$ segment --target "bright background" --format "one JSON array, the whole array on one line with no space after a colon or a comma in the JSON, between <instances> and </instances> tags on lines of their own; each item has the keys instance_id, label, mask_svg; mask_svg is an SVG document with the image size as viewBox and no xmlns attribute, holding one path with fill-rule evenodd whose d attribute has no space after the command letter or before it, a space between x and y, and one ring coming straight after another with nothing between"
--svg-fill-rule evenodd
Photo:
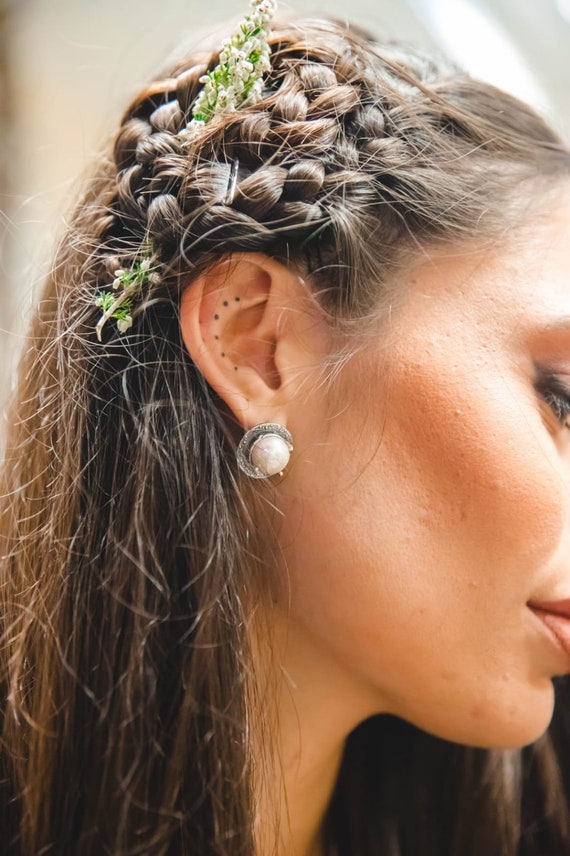
<instances>
[{"instance_id":1,"label":"bright background","mask_svg":"<svg viewBox=\"0 0 570 856\"><path fill-rule=\"evenodd\" d=\"M199 41L201 26L220 26L220 38L227 34L226 18L242 16L249 0L14 0L0 0L0 325L0 399L10 384L12 367L31 300L47 269L55 240L77 188L78 176L118 121L122 107L183 37ZM351 0L349 17L381 35L442 48L474 75L487 79L535 104L570 140L570 0ZM303 1L284 5L305 13L323 11L345 17L347 0Z\"/></svg>"}]
</instances>

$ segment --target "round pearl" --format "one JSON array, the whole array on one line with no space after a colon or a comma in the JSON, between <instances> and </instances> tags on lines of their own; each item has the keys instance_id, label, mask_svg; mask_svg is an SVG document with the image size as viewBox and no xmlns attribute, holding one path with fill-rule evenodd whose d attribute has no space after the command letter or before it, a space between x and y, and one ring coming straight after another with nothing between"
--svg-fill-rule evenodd
<instances>
[{"instance_id":1,"label":"round pearl","mask_svg":"<svg viewBox=\"0 0 570 856\"><path fill-rule=\"evenodd\" d=\"M281 437L273 434L269 434L260 438L253 446L251 450L250 457L252 465L265 475L270 476L275 475L282 472L289 462L290 453L286 443Z\"/></svg>"}]
</instances>

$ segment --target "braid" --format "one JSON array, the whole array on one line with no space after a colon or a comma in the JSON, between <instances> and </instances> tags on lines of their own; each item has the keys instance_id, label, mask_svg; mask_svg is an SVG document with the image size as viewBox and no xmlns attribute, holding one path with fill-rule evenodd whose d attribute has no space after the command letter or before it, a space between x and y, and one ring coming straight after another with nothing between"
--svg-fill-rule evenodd
<instances>
[{"instance_id":1,"label":"braid","mask_svg":"<svg viewBox=\"0 0 570 856\"><path fill-rule=\"evenodd\" d=\"M7 823L0 822L0 849L21 824L22 853L253 854L253 763L265 750L263 727L255 721L257 682L246 629L277 563L271 538L276 508L267 495L244 484L235 464L236 427L183 346L177 309L181 288L216 261L231 253L262 252L293 267L313 289L332 327L365 338L369 318L377 332L380 301L392 298L391 281L428 244L498 237L517 220L525 181L568 175L568 153L540 118L513 98L469 79L448 65L390 45L378 46L366 35L331 21L308 21L274 27L271 61L261 101L215 116L189 142L184 136L205 71L214 69L219 55L196 55L176 64L135 99L123 117L114 145L80 202L43 293L27 351L2 494L10 523L5 562L6 647L0 678L11 682L1 738L0 780ZM492 852L485 839L503 828L496 812L515 791L516 764L487 773L490 764L425 736L417 739L417 764L408 734L380 717L349 741L328 826L336 852L368 856L384 848L395 856L446 851L446 843L457 840L453 853ZM103 348L95 339L97 293L116 281L119 270L141 273L146 274L124 337L108 324ZM524 785L533 816L560 800L549 777L549 750L541 746ZM523 853L568 852L562 824L543 813L552 845L529 844ZM449 806L471 801L477 792L477 826L465 825L464 811L451 818ZM553 736L559 756L568 730L562 720Z\"/></svg>"},{"instance_id":2,"label":"braid","mask_svg":"<svg viewBox=\"0 0 570 856\"><path fill-rule=\"evenodd\" d=\"M177 135L187 122L205 65L195 65L174 77L155 83L128 109L115 143L116 189L112 204L113 220L99 240L115 261L118 253L126 266L139 255L142 242L149 239L166 271L197 266L196 258L209 258L213 252L260 251L291 256L290 242L299 244L320 232L329 219L335 196L341 192L345 199L351 181L346 169L326 170L324 160L331 147L344 152L344 160L356 170L360 166L355 147L340 143L342 128L339 118L352 114L360 102L359 87L339 80L332 69L321 63L303 61L293 68L288 50L278 52L273 90L263 110L230 114L223 125L206 130L195 151L189 151ZM108 276L108 263L102 267L102 277ZM229 195L232 174L235 180Z\"/></svg>"},{"instance_id":3,"label":"braid","mask_svg":"<svg viewBox=\"0 0 570 856\"><path fill-rule=\"evenodd\" d=\"M142 305L156 304L157 299L177 300L181 282L197 274L222 255L234 252L264 252L295 266L303 276L309 275L328 312L340 325L369 316L378 299L378 288L423 242L468 239L476 223L478 238L504 228L505 208L488 206L489 185L508 203L514 172L522 179L533 176L537 156L528 150L528 137L534 136L543 152L550 148L556 159L557 139L528 109L501 93L495 105L487 87L481 87L480 112L463 106L467 92L478 87L450 67L385 45L381 50L357 33L340 32L329 22L313 22L310 40L294 27L277 28L272 39L272 70L265 80L264 98L255 105L216 116L188 146L179 135L189 122L204 72L215 67L218 53L179 67L137 97L126 112L114 146L115 190L102 201L93 255L85 262L94 274L82 278L98 288L108 288L110 261L128 270L151 248L153 279L142 295ZM502 113L517 117L507 135L497 124ZM525 131L517 141L515 122ZM81 308L94 301L90 292Z\"/></svg>"}]
</instances>

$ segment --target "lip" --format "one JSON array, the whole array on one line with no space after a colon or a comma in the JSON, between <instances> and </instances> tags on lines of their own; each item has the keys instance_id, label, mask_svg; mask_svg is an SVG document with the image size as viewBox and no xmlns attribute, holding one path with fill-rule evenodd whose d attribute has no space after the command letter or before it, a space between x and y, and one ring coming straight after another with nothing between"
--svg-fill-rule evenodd
<instances>
[{"instance_id":1,"label":"lip","mask_svg":"<svg viewBox=\"0 0 570 856\"><path fill-rule=\"evenodd\" d=\"M570 598L558 601L546 602L529 602L529 606L533 611L537 610L543 612L549 613L570 619Z\"/></svg>"},{"instance_id":2,"label":"lip","mask_svg":"<svg viewBox=\"0 0 570 856\"><path fill-rule=\"evenodd\" d=\"M570 599L562 601L528 604L529 608L543 624L547 629L553 641L557 646L565 654L568 664L567 670L570 672Z\"/></svg>"}]
</instances>

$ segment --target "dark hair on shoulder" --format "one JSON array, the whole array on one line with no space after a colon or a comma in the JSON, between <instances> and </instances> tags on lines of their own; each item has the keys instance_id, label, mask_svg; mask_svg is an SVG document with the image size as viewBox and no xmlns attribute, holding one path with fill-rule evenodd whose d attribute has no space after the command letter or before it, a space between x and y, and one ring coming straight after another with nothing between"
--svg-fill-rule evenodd
<instances>
[{"instance_id":1,"label":"dark hair on shoulder","mask_svg":"<svg viewBox=\"0 0 570 856\"><path fill-rule=\"evenodd\" d=\"M294 20L273 27L271 65L261 102L214 119L189 147L180 139L205 69L215 66L218 54L190 54L138 96L125 113L111 150L100 157L69 225L37 307L21 365L0 481L1 604L0 697L0 851L11 855L253 854L253 752L261 694L251 667L247 628L272 562L266 487L246 485L235 464L236 427L185 351L179 330L178 307L182 287L224 255L261 251L301 271L333 326L356 342L401 269L429 244L495 240L521 216L521 197L569 176L570 152L531 108L447 64L393 44L378 45L372 37L335 20ZM327 825L330 854L368 856L555 856L570 852L568 766L560 768L569 745L568 683L560 681L561 698L549 733L529 750L501 752L455 747L386 716L367 721L350 738ZM133 314L133 327L123 335L110 323L98 343L96 294L112 280L115 268L132 268L149 240L153 249L153 275Z\"/></svg>"}]
</instances>

